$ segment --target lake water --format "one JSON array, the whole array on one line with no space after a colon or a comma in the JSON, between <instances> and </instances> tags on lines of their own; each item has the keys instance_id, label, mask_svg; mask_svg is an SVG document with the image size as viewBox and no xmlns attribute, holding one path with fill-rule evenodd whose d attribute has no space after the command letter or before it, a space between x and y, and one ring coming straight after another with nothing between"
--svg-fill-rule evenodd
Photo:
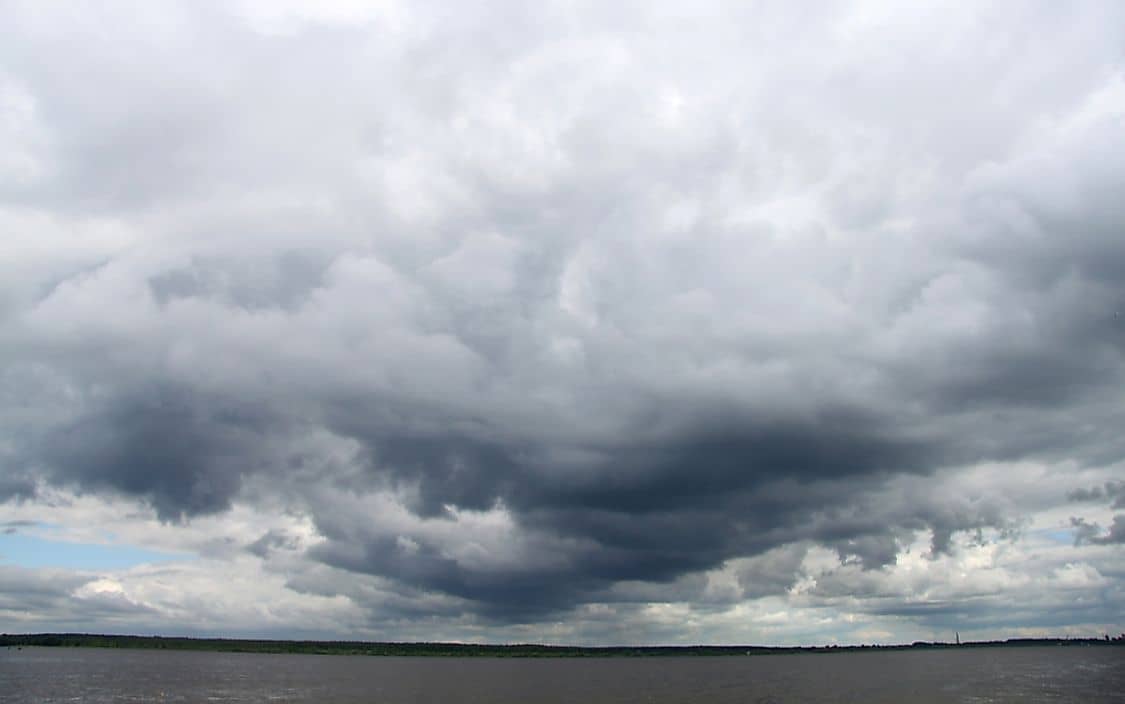
<instances>
[{"instance_id":1,"label":"lake water","mask_svg":"<svg viewBox=\"0 0 1125 704\"><path fill-rule=\"evenodd\" d=\"M10 704L61 702L316 702L393 704L423 702L554 703L669 702L1125 702L1125 647L1044 647L914 651L882 651L730 657L695 657L560 659L441 658L241 654L173 651L52 648L0 649L0 701Z\"/></svg>"}]
</instances>

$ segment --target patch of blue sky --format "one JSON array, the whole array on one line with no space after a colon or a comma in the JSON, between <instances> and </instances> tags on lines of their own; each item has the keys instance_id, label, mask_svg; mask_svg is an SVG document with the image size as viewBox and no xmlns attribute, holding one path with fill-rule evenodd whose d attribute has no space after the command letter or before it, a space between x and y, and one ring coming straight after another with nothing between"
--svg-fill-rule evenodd
<instances>
[{"instance_id":1,"label":"patch of blue sky","mask_svg":"<svg viewBox=\"0 0 1125 704\"><path fill-rule=\"evenodd\" d=\"M1039 537L1051 542L1061 544L1072 544L1075 539L1075 533L1073 530L1059 529L1042 529L1029 532L1031 537Z\"/></svg>"},{"instance_id":2,"label":"patch of blue sky","mask_svg":"<svg viewBox=\"0 0 1125 704\"><path fill-rule=\"evenodd\" d=\"M29 568L53 567L86 570L112 570L129 568L137 565L191 559L189 555L156 551L126 544L109 542L104 544L80 543L50 539L18 532L0 532L0 565L6 564Z\"/></svg>"}]
</instances>

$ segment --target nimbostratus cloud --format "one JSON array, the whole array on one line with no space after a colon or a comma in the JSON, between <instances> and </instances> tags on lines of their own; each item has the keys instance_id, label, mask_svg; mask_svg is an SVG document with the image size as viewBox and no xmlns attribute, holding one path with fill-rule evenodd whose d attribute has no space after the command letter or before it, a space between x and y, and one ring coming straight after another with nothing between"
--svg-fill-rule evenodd
<instances>
[{"instance_id":1,"label":"nimbostratus cloud","mask_svg":"<svg viewBox=\"0 0 1125 704\"><path fill-rule=\"evenodd\" d=\"M773 633L763 605L775 600L795 624L818 608L878 617L901 638L957 617L1007 628L1121 626L1120 506L1105 500L1121 471L1125 276L1125 87L1119 9L1015 4L980 8L830 4L814 15L779 5L690 8L673 2L614 8L490 3L455 10L423 3L323 10L271 4L111 5L91 10L8 4L0 60L0 221L6 234L0 266L0 495L30 514L58 494L135 502L135 525L225 524L230 540L191 543L211 561L281 575L292 594L345 602L365 613L372 632L461 637L681 639L657 606L674 603L702 616L694 637L736 640ZM1006 618L1005 596L1018 590L1044 602L1062 584L1096 594L1093 612ZM310 522L307 537L232 517L242 510ZM938 565L960 559L981 579L971 585L940 584ZM857 637L858 632L801 625L783 638ZM1027 551L1051 529L1063 535L1042 564ZM289 632L343 627L309 617Z\"/></svg>"}]
</instances>

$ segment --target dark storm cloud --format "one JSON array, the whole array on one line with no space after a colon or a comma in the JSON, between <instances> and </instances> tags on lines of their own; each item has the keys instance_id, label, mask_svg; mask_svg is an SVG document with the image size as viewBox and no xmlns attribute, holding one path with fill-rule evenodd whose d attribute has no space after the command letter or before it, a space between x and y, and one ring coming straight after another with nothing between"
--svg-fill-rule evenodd
<instances>
[{"instance_id":1,"label":"dark storm cloud","mask_svg":"<svg viewBox=\"0 0 1125 704\"><path fill-rule=\"evenodd\" d=\"M360 440L367 450L369 473L386 476L393 482L417 484L419 494L414 509L424 516L441 515L447 505L479 510L491 507L497 499L512 493L527 469L518 462L519 447L511 448L502 443L474 438L411 432L410 427L394 427L378 429L354 428L355 436L348 432L350 425L368 423L372 417L354 413L345 423L332 426L335 431ZM401 409L409 414L409 405Z\"/></svg>"},{"instance_id":2,"label":"dark storm cloud","mask_svg":"<svg viewBox=\"0 0 1125 704\"><path fill-rule=\"evenodd\" d=\"M32 497L40 484L140 498L166 523L219 515L241 500L306 514L323 539L306 554L341 573L391 582L397 598L371 603L410 619L427 613L418 595L442 594L442 613L524 622L595 602L660 601L659 594L720 603L700 575L730 564L746 599L787 593L811 544L827 547L860 581L836 586L881 599L879 580L917 533L928 532L930 560L953 556L965 534L1016 535L1027 506L990 487L957 485L958 470L984 462L1071 462L1079 470L1101 471L1125 458L1120 387L1125 378L1124 138L1109 76L1122 65L1119 9L1078 12L1016 7L931 19L959 51L919 35L916 18L870 16L835 4L815 21L768 7L773 24L752 16L708 17L684 32L677 13L511 8L488 13L385 7L350 23L331 11L200 6L167 12L113 6L104 14L11 12L12 39L0 48L0 94L7 102L0 212L23 235L0 304L1 496ZM304 545L287 533L257 529L254 537L215 543L214 554L275 559ZM1072 491L1072 501L1125 500L1117 483ZM1081 543L1120 543L1117 519L1108 531L1075 522ZM339 585L298 574L291 583L314 594L352 593ZM894 602L878 613L921 617L927 608ZM969 50L998 35L1011 54ZM796 46L778 26L808 39Z\"/></svg>"},{"instance_id":3,"label":"dark storm cloud","mask_svg":"<svg viewBox=\"0 0 1125 704\"><path fill-rule=\"evenodd\" d=\"M396 405L403 415L391 420L381 408L348 406L330 425L336 433L356 439L367 448L372 472L384 473L397 481L418 484L421 502L417 509L429 515L440 513L444 504L486 510L498 499L516 510L579 508L633 515L656 513L686 505L717 505L780 477L800 481L922 470L934 465L945 448L929 439L911 437L908 431L896 432L891 419L827 409L813 418L764 418L739 420L723 416L744 414L716 403L713 412L700 413L697 408L677 409L673 398L664 406L650 410L683 429L632 444L630 437L586 443L567 439L569 450L590 457L579 471L568 471L544 451L552 449L550 440L505 437L505 431L482 426L454 436L445 429L468 419L416 420L409 404Z\"/></svg>"},{"instance_id":4,"label":"dark storm cloud","mask_svg":"<svg viewBox=\"0 0 1125 704\"><path fill-rule=\"evenodd\" d=\"M950 553L953 533L992 528L1008 534L1014 521L997 503L885 491L889 471L873 460L868 465L856 460L871 454L842 454L833 433L818 434L802 423L809 440L802 444L799 436L771 445L714 442L713 432L705 453L701 442L657 452L649 446L641 457L622 450L587 471L588 486L557 469L523 465L495 452L463 452L465 445L428 439L426 468L395 476L421 483L421 495L436 502L421 515L440 516L439 505L487 509L484 499L502 502L528 536L561 536L565 541L542 540L542 548L555 558L546 564L475 565L449 557L441 541L403 543L396 535L356 533L362 518L344 514L330 504L314 509L318 526L327 539L312 555L336 567L390 578L478 603L482 614L505 621L550 614L578 603L606 599L614 584L624 582L671 584L685 575L717 567L736 557L762 554L782 545L814 540L833 547L844 561L856 561L868 570L893 564L902 544L915 530L933 531L932 553ZM752 594L783 593L797 577L798 560L785 562L792 572L762 576L748 569L746 591ZM464 482L475 491L468 497L458 482ZM825 464L819 467L811 460L819 455ZM830 458L840 458L837 472Z\"/></svg>"},{"instance_id":5,"label":"dark storm cloud","mask_svg":"<svg viewBox=\"0 0 1125 704\"><path fill-rule=\"evenodd\" d=\"M238 490L243 475L260 469L265 432L276 420L270 413L238 400L201 397L195 393L167 387L147 390L94 405L77 419L47 432L35 449L35 458L42 463L49 479L60 484L74 484L84 490L109 490L144 498L151 503L162 520L179 520L185 517L225 510Z\"/></svg>"}]
</instances>

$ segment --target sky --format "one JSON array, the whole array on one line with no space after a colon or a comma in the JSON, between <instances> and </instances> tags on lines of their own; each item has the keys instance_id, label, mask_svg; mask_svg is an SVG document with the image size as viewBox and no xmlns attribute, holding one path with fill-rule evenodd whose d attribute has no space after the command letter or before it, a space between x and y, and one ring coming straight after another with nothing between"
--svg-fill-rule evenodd
<instances>
[{"instance_id":1,"label":"sky","mask_svg":"<svg viewBox=\"0 0 1125 704\"><path fill-rule=\"evenodd\" d=\"M615 644L815 644L1125 633L1125 31L1125 4L1114 2L290 2L76 3L0 0L0 633L70 631L203 636Z\"/></svg>"}]
</instances>

